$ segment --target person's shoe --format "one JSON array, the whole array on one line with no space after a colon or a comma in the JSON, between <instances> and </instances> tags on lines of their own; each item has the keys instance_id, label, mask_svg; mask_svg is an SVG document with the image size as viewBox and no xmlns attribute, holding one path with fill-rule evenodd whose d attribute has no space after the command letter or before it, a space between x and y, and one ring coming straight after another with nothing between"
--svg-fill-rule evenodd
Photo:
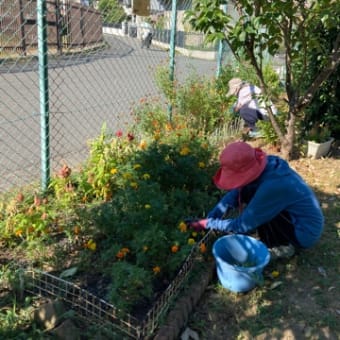
<instances>
[{"instance_id":1,"label":"person's shoe","mask_svg":"<svg viewBox=\"0 0 340 340\"><path fill-rule=\"evenodd\" d=\"M295 249L293 245L289 244L289 245L274 247L269 249L271 255L271 259L273 260L278 259L287 259L292 257L295 253Z\"/></svg>"}]
</instances>

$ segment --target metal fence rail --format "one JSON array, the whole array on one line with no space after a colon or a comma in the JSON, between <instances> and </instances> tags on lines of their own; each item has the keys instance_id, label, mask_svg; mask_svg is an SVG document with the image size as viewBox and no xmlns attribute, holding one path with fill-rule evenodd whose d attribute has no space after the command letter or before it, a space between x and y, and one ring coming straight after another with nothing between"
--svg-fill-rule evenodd
<instances>
[{"instance_id":1,"label":"metal fence rail","mask_svg":"<svg viewBox=\"0 0 340 340\"><path fill-rule=\"evenodd\" d=\"M129 314L122 317L115 306L72 283L55 276L48 273L37 270L26 270L26 291L31 294L48 298L56 299L57 298L61 299L77 312L78 315L86 320L109 326L118 330L134 339L143 339L153 334L159 325L162 317L181 290L192 271L197 260L197 255L202 244L211 247L217 236L213 231L209 230L205 236L193 247L190 253L187 257L175 278L146 314L144 319L138 319Z\"/></svg>"}]
</instances>

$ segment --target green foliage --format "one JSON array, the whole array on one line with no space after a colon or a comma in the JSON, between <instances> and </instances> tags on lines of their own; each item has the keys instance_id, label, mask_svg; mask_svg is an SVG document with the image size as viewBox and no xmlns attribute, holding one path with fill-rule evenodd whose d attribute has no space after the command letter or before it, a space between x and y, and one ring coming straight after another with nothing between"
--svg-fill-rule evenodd
<instances>
[{"instance_id":1,"label":"green foliage","mask_svg":"<svg viewBox=\"0 0 340 340\"><path fill-rule=\"evenodd\" d=\"M216 143L210 138L217 130L227 126L228 116L225 111L227 101L223 91L219 89L215 82L192 78L182 86L176 85L174 101L175 107L173 117L170 121L166 108L156 99L142 99L134 111L135 122L128 131L119 130L113 133L103 125L100 135L89 142L89 156L80 169L75 170L64 164L52 177L48 191L44 195L20 192L0 202L0 230L1 240L13 245L18 245L29 254L27 260L38 266L47 263L69 279L74 279L83 273L91 272L109 283L107 297L123 312L130 312L138 304L151 305L156 291L164 289L175 276L181 265L204 235L188 229L183 219L191 216L204 217L217 200L220 193L213 185L211 179L218 166L216 162L220 139ZM227 135L223 132L223 141L239 131L232 126ZM65 258L71 252L73 256L65 268ZM167 83L164 75L161 82ZM199 251L206 252L204 247Z\"/></svg>"},{"instance_id":2,"label":"green foliage","mask_svg":"<svg viewBox=\"0 0 340 340\"><path fill-rule=\"evenodd\" d=\"M284 48L286 72L285 95L288 105L288 124L284 125L284 130L276 131L280 137L282 156L288 159L292 151L298 121L302 116L303 110L312 100L317 93L318 87L322 82L328 79L331 74L335 73L340 62L339 55L339 30L340 6L337 2L326 0L305 2L289 1L264 1L256 2L249 0L238 0L233 3L239 15L234 19L229 13L224 13L220 5L225 2L220 0L208 1L197 1L193 2L192 8L186 12L185 19L198 31L205 32L207 41L225 40L236 58L241 63L248 62L254 71L267 100L273 101L270 85L266 83L264 75L264 66L268 56L273 56ZM311 65L312 56L318 60L319 68L313 73L313 77L305 77ZM328 41L333 43L333 47L328 49L321 34L334 31L335 35ZM340 121L332 114L333 121ZM279 129L280 124L275 124L274 128Z\"/></svg>"},{"instance_id":3,"label":"green foliage","mask_svg":"<svg viewBox=\"0 0 340 340\"><path fill-rule=\"evenodd\" d=\"M104 23L117 23L121 22L125 20L126 16L125 12L121 4L116 0L100 0L98 6L99 10L102 11L103 19Z\"/></svg>"}]
</instances>

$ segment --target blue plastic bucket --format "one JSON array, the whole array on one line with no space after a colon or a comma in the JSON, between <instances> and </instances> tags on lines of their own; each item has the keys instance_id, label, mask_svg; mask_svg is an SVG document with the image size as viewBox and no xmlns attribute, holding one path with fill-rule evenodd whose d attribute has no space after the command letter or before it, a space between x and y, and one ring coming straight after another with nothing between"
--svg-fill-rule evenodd
<instances>
[{"instance_id":1,"label":"blue plastic bucket","mask_svg":"<svg viewBox=\"0 0 340 340\"><path fill-rule=\"evenodd\" d=\"M270 252L264 243L250 236L236 234L224 236L216 240L214 243L212 251L216 261L218 279L222 286L233 292L246 292L252 289L264 279L262 273L264 268L268 263L270 259Z\"/></svg>"}]
</instances>

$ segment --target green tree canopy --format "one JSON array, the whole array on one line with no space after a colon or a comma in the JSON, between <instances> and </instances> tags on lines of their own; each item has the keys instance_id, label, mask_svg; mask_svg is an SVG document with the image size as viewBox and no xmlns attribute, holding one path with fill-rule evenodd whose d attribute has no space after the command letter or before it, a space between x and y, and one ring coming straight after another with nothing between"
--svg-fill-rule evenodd
<instances>
[{"instance_id":1,"label":"green tree canopy","mask_svg":"<svg viewBox=\"0 0 340 340\"><path fill-rule=\"evenodd\" d=\"M266 83L263 72L266 52L272 55L282 51L284 55L286 68L285 83L286 100L288 105L288 117L284 132L268 106L270 120L280 140L282 154L285 158L289 158L293 148L296 129L296 124L301 118L304 108L309 105L320 87L338 68L340 61L340 3L335 0L277 0L273 1L263 0L231 0L227 2L223 0L194 0L191 10L186 12L185 19L197 30L205 33L208 41L225 40L238 61L250 63L254 69L259 80L260 87L266 97L270 99L270 87ZM319 34L315 34L316 25L325 32L335 29L337 33L332 42L332 46L330 50L325 49ZM306 82L306 74L310 68L310 63L312 59L308 57L311 52L317 50L321 68ZM227 3L233 5L237 13L237 19L226 13L220 8Z\"/></svg>"},{"instance_id":2,"label":"green tree canopy","mask_svg":"<svg viewBox=\"0 0 340 340\"><path fill-rule=\"evenodd\" d=\"M103 17L103 21L106 23L117 23L121 22L126 18L126 14L122 6L118 1L119 0L100 0L98 8L102 13Z\"/></svg>"}]
</instances>

